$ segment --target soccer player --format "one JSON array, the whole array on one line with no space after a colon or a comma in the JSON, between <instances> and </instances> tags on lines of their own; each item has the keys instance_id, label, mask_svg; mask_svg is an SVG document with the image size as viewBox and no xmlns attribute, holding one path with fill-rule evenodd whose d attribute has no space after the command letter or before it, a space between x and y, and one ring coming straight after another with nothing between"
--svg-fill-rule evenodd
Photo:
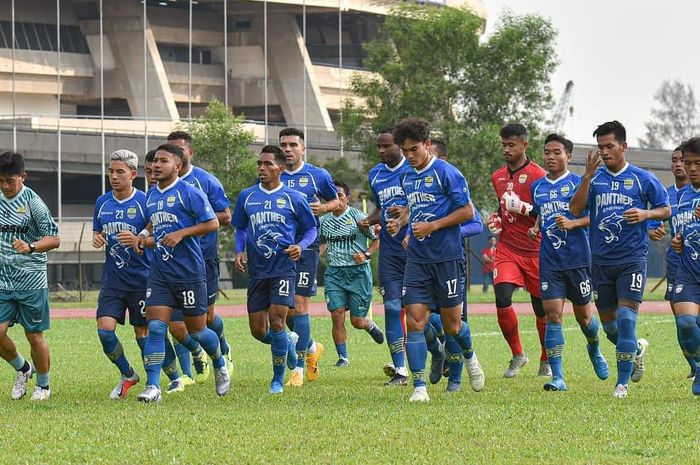
<instances>
[{"instance_id":1,"label":"soccer player","mask_svg":"<svg viewBox=\"0 0 700 465\"><path fill-rule=\"evenodd\" d=\"M570 202L570 211L577 218L588 208L591 226L589 231L592 256L592 285L595 301L607 338L616 345L616 354L618 375L613 397L620 398L627 397L629 380L636 382L640 380L644 371L643 358L649 343L644 339L636 340L636 321L645 286L648 243L646 220L664 220L671 215L667 192L653 173L630 164L625 160L626 144L626 130L620 122L612 121L599 125L593 134L597 141L598 149L588 153L585 173L577 190ZM602 159L604 166L598 169Z\"/></svg>"},{"instance_id":2,"label":"soccer player","mask_svg":"<svg viewBox=\"0 0 700 465\"><path fill-rule=\"evenodd\" d=\"M284 185L280 179L286 163L285 154L277 147L269 145L262 148L258 163L259 184L246 189L239 194L234 210L232 223L236 228L236 268L243 273L247 263L250 279L248 289L247 307L251 334L260 341L271 345L273 374L269 392L276 395L283 392L285 360L289 369L294 370L297 366L297 334L285 332L285 323L288 310L294 304L296 275L296 266L305 249L315 242L317 235L316 220L305 198L297 191Z\"/></svg>"},{"instance_id":3,"label":"soccer player","mask_svg":"<svg viewBox=\"0 0 700 465\"><path fill-rule=\"evenodd\" d=\"M470 354L467 370L481 372L481 385L472 385L473 390L483 389L483 374L477 358L473 351L468 325L461 317L465 288L465 262L464 251L459 225L473 218L474 210L471 204L467 182L459 171L448 163L433 156L430 151L429 125L423 120L412 118L399 122L394 131L394 139L401 148L412 168L403 176L402 185L409 202L411 229L404 278L404 302L407 312L407 336L406 351L409 367L412 373L414 389L409 401L430 401L426 388L425 373L427 349L424 331L430 305L436 300L440 308L441 318L446 334L453 336L463 351ZM393 219L388 224L389 234L398 232L401 222Z\"/></svg>"},{"instance_id":4,"label":"soccer player","mask_svg":"<svg viewBox=\"0 0 700 465\"><path fill-rule=\"evenodd\" d=\"M175 131L168 134L167 142L177 146L183 150L183 162L179 175L182 180L200 189L206 196L221 226L229 225L231 220L230 202L220 182L215 176L203 169L193 165L191 161L195 154L190 133L182 131ZM223 319L215 311L215 304L218 294L218 287L220 274L218 252L218 229L200 238L203 256L205 261L207 296L207 326L216 333L219 339L222 353L227 362L230 371L233 366L231 348L225 336ZM177 339L181 341L185 338L184 329L181 327ZM203 382L207 376L200 376L197 381ZM189 350L194 350L193 355L197 352L196 347L191 346Z\"/></svg>"},{"instance_id":5,"label":"soccer player","mask_svg":"<svg viewBox=\"0 0 700 465\"><path fill-rule=\"evenodd\" d=\"M16 379L10 395L13 400L20 400L27 392L27 382L37 373L36 386L30 400L41 401L50 399L50 357L48 344L44 338L44 332L50 328L46 252L59 247L58 228L45 204L35 192L24 184L26 175L23 157L19 153L5 152L0 157L0 257L1 290L0 299L0 356L17 371ZM32 364L25 360L8 334L8 327L16 323L21 324L31 349Z\"/></svg>"},{"instance_id":6,"label":"soccer player","mask_svg":"<svg viewBox=\"0 0 700 465\"><path fill-rule=\"evenodd\" d=\"M671 167L675 182L666 188L669 196L669 200L672 211L672 216L669 220L669 226L671 238L675 238L679 231L678 225L673 221L678 212L678 200L681 191L685 189L689 183L687 174L684 169L683 155L680 146L675 148L671 157ZM672 311L675 314L673 299L674 295L674 287L680 256L672 247L668 248L666 260L667 270L666 274L667 288L664 298L669 301ZM665 222L649 221L649 238L656 241L662 240L666 233ZM692 358L686 355L685 357L690 366L690 372L687 378L694 378L696 365ZM680 334L677 334L680 346Z\"/></svg>"},{"instance_id":7,"label":"soccer player","mask_svg":"<svg viewBox=\"0 0 700 465\"><path fill-rule=\"evenodd\" d=\"M328 309L331 313L333 325L332 334L339 359L335 367L349 367L349 359L347 347L347 333L345 327L345 313L349 310L352 327L365 330L377 344L383 344L384 336L380 328L367 316L372 301L372 271L370 265L371 252L379 246L373 228L369 228L366 233L361 230L359 224L366 216L356 208L349 206L350 188L346 183L340 180L334 180L334 185L338 191L339 209L321 217L319 231L321 244L325 246L328 259L328 265L324 277L324 293ZM367 244L368 239L373 241L368 249Z\"/></svg>"},{"instance_id":8,"label":"soccer player","mask_svg":"<svg viewBox=\"0 0 700 465\"><path fill-rule=\"evenodd\" d=\"M492 174L492 184L501 203L500 209L491 215L487 223L492 233L501 235L496 248L494 271L494 288L499 326L512 352L512 357L503 376L507 378L514 378L529 360L522 346L518 329L518 318L512 306L512 296L515 289L524 286L530 294L541 346L540 362L538 376L551 376L551 370L547 361L547 354L544 344L544 336L546 320L539 289L539 259L540 237L533 241L528 239L527 231L534 226L536 218L532 210L531 184L545 175L545 171L533 161L526 157L526 149L528 145L528 131L522 124L515 123L504 126L500 132L503 154L506 165Z\"/></svg>"},{"instance_id":9,"label":"soccer player","mask_svg":"<svg viewBox=\"0 0 700 465\"><path fill-rule=\"evenodd\" d=\"M404 329L402 305L402 287L406 258L406 252L402 246L402 239L408 234L406 225L393 236L387 232L387 220L398 218L408 205L401 181L403 175L411 168L393 137L393 127L379 130L376 141L380 162L370 170L368 179L377 208L359 225L365 230L374 225L380 225L378 273L381 294L384 301L386 338L392 362L384 366L384 371L390 378L385 384L389 386L406 386L408 381L408 373L405 365L404 342Z\"/></svg>"},{"instance_id":10,"label":"soccer player","mask_svg":"<svg viewBox=\"0 0 700 465\"><path fill-rule=\"evenodd\" d=\"M144 168L144 173L146 180L148 190L149 189L156 185L157 181L153 177L153 169L152 167L155 156L156 150L151 150L146 153L145 157Z\"/></svg>"},{"instance_id":11,"label":"soccer player","mask_svg":"<svg viewBox=\"0 0 700 465\"><path fill-rule=\"evenodd\" d=\"M588 342L587 350L597 376L603 380L608 378L608 364L600 352L598 333L600 324L594 313L594 306L591 301L590 262L590 252L587 229L589 222L586 210L583 217L574 217L569 210L569 203L581 178L567 169L572 156L573 142L559 135L550 133L545 140L544 151L544 161L548 174L532 184L533 211L538 215L538 221L529 234L533 240L543 231L539 257L541 294L547 319L545 341L549 363L552 370L552 379L543 386L546 391L563 391L567 390L562 367L562 357L564 346L564 336L562 328L562 322L565 299L572 301L575 318Z\"/></svg>"},{"instance_id":12,"label":"soccer player","mask_svg":"<svg viewBox=\"0 0 700 465\"><path fill-rule=\"evenodd\" d=\"M136 248L142 249L145 244L156 249L148 280L146 296L146 311L149 335L144 351L144 362L148 380L144 391L136 397L141 402L160 402L159 372L165 356L164 342L167 330L167 325L174 308L182 309L188 332L204 349L210 357L215 370L216 393L222 397L228 392L230 378L216 333L206 326L207 303L204 260L198 237L216 230L219 225L211 206L202 191L179 179L178 174L182 164L183 150L172 144L164 144L158 147L153 164L153 175L159 184L148 192L146 205L152 231L152 238L149 229L139 232Z\"/></svg>"},{"instance_id":13,"label":"soccer player","mask_svg":"<svg viewBox=\"0 0 700 465\"><path fill-rule=\"evenodd\" d=\"M487 294L489 284L493 285L493 281L495 257L497 239L495 236L491 236L488 241L488 245L482 251L482 256L483 264L482 268L483 278L483 289L482 287L483 294Z\"/></svg>"},{"instance_id":14,"label":"soccer player","mask_svg":"<svg viewBox=\"0 0 700 465\"><path fill-rule=\"evenodd\" d=\"M316 276L319 258L319 245L316 241L303 251L297 266L297 278L294 304L290 312L292 317L290 325L299 336L297 347L298 360L296 368L287 382L287 385L299 387L303 385L305 364L308 381L315 381L319 375L318 362L325 350L321 342L314 342L311 336L310 319L308 313L309 298L316 294ZM303 156L306 150L303 131L295 128L285 128L279 132L280 147L286 156L286 168L281 177L282 182L287 186L300 192L306 199L312 211L317 216L338 209L337 192L327 171L304 161ZM320 203L322 199L327 203Z\"/></svg>"},{"instance_id":15,"label":"soccer player","mask_svg":"<svg viewBox=\"0 0 700 465\"><path fill-rule=\"evenodd\" d=\"M679 341L685 355L695 364L700 360L700 331L697 320L700 310L700 215L700 138L695 137L682 144L681 148L682 152L684 168L690 182L690 186L682 189L678 192L677 209L672 218L671 225L678 230L672 241L672 245L676 252L681 254L675 279L672 303L674 310ZM695 375L691 391L695 395L700 395L700 376Z\"/></svg>"}]
</instances>

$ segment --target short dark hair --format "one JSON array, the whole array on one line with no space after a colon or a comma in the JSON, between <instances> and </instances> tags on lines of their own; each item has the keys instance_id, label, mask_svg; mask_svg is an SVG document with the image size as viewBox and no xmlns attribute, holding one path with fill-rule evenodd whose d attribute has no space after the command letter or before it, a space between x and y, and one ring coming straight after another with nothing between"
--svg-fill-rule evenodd
<instances>
[{"instance_id":1,"label":"short dark hair","mask_svg":"<svg viewBox=\"0 0 700 465\"><path fill-rule=\"evenodd\" d=\"M402 145L405 140L409 139L418 142L424 142L430 139L430 129L428 121L418 118L408 118L398 123L395 127L393 133L395 144Z\"/></svg>"},{"instance_id":2,"label":"short dark hair","mask_svg":"<svg viewBox=\"0 0 700 465\"><path fill-rule=\"evenodd\" d=\"M440 152L441 152L446 158L448 154L448 150L446 145L444 141L437 139L432 139L431 141L436 150Z\"/></svg>"},{"instance_id":3,"label":"short dark hair","mask_svg":"<svg viewBox=\"0 0 700 465\"><path fill-rule=\"evenodd\" d=\"M283 129L279 132L278 137L278 139L281 139L281 137L286 136L297 136L303 141L305 140L304 133L301 129L296 128L292 127L288 127L288 128Z\"/></svg>"},{"instance_id":4,"label":"short dark hair","mask_svg":"<svg viewBox=\"0 0 700 465\"><path fill-rule=\"evenodd\" d=\"M192 137L187 131L178 130L170 133L167 137L167 141L169 142L177 140L183 140L192 148Z\"/></svg>"},{"instance_id":5,"label":"short dark hair","mask_svg":"<svg viewBox=\"0 0 700 465\"><path fill-rule=\"evenodd\" d=\"M550 142L557 142L561 143L564 147L567 153L573 153L574 145L572 141L559 134L552 133L547 136L545 140L544 145Z\"/></svg>"},{"instance_id":6,"label":"short dark hair","mask_svg":"<svg viewBox=\"0 0 700 465\"><path fill-rule=\"evenodd\" d=\"M180 159L181 162L184 155L182 148L174 144L166 143L161 145L157 147L156 151L165 151Z\"/></svg>"},{"instance_id":7,"label":"short dark hair","mask_svg":"<svg viewBox=\"0 0 700 465\"><path fill-rule=\"evenodd\" d=\"M333 179L333 182L335 186L342 189L347 197L349 198L351 194L351 191L349 186L343 181L339 179Z\"/></svg>"},{"instance_id":8,"label":"short dark hair","mask_svg":"<svg viewBox=\"0 0 700 465\"><path fill-rule=\"evenodd\" d=\"M684 156L688 153L692 153L695 154L700 155L700 137L694 137L682 143L681 150Z\"/></svg>"},{"instance_id":9,"label":"short dark hair","mask_svg":"<svg viewBox=\"0 0 700 465\"><path fill-rule=\"evenodd\" d=\"M613 134L615 139L621 144L626 142L626 130L624 126L618 120L613 120L599 125L593 133L593 137L597 137L604 136L609 134Z\"/></svg>"},{"instance_id":10,"label":"short dark hair","mask_svg":"<svg viewBox=\"0 0 700 465\"><path fill-rule=\"evenodd\" d=\"M0 155L0 173L8 176L23 175L25 172L25 165L24 160L22 155L16 152L6 151Z\"/></svg>"},{"instance_id":11,"label":"short dark hair","mask_svg":"<svg viewBox=\"0 0 700 465\"><path fill-rule=\"evenodd\" d=\"M145 158L145 163L153 163L154 159L155 159L155 155L157 151L155 148L154 150L150 150L150 151L146 153Z\"/></svg>"},{"instance_id":12,"label":"short dark hair","mask_svg":"<svg viewBox=\"0 0 700 465\"><path fill-rule=\"evenodd\" d=\"M377 132L377 135L384 134L392 134L393 136L393 132L395 128L392 126L388 127L385 127L381 129Z\"/></svg>"},{"instance_id":13,"label":"short dark hair","mask_svg":"<svg viewBox=\"0 0 700 465\"><path fill-rule=\"evenodd\" d=\"M685 143L685 140L678 145L678 146L674 148L673 152L670 154L673 155L673 153L680 151L682 151L682 148Z\"/></svg>"},{"instance_id":14,"label":"short dark hair","mask_svg":"<svg viewBox=\"0 0 700 465\"><path fill-rule=\"evenodd\" d=\"M284 165L286 160L284 153L278 146L272 145L266 145L261 149L260 154L265 153L270 153L274 155L275 162L279 165Z\"/></svg>"},{"instance_id":15,"label":"short dark hair","mask_svg":"<svg viewBox=\"0 0 700 465\"><path fill-rule=\"evenodd\" d=\"M512 137L517 137L525 141L529 140L528 139L528 130L523 124L519 123L511 123L502 127L499 134L501 138L506 139Z\"/></svg>"}]
</instances>

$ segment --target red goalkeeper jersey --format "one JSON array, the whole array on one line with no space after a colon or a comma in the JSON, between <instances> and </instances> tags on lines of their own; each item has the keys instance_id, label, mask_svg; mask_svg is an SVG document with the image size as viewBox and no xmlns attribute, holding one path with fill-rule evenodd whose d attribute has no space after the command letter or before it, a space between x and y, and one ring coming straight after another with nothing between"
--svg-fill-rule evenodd
<instances>
[{"instance_id":1,"label":"red goalkeeper jersey","mask_svg":"<svg viewBox=\"0 0 700 465\"><path fill-rule=\"evenodd\" d=\"M510 191L518 195L522 201L533 204L531 193L531 185L537 180L547 175L545 170L534 162L529 159L523 166L512 172L506 164L492 174L492 183L499 201L505 192ZM540 237L535 241L530 240L527 235L527 230L535 225L536 217L532 216L525 216L514 213L508 212L501 208L502 230L499 241L499 245L503 245L519 255L527 257L535 257L539 255Z\"/></svg>"}]
</instances>

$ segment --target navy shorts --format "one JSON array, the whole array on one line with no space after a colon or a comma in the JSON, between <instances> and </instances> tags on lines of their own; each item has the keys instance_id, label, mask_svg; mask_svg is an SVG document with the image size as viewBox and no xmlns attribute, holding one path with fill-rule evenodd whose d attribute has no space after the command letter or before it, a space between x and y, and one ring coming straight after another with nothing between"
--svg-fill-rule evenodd
<instances>
[{"instance_id":1,"label":"navy shorts","mask_svg":"<svg viewBox=\"0 0 700 465\"><path fill-rule=\"evenodd\" d=\"M128 310L129 322L132 326L146 326L147 322L145 317L146 295L146 290L131 291L127 291L103 287L99 293L97 307L96 318L109 317L114 318L120 325L124 325L125 321L125 315Z\"/></svg>"},{"instance_id":2,"label":"navy shorts","mask_svg":"<svg viewBox=\"0 0 700 465\"><path fill-rule=\"evenodd\" d=\"M683 276L679 275L675 281L674 285L672 301L675 303L680 302L691 302L700 305L700 283L695 282L693 279L686 275Z\"/></svg>"},{"instance_id":3,"label":"navy shorts","mask_svg":"<svg viewBox=\"0 0 700 465\"><path fill-rule=\"evenodd\" d=\"M248 313L254 313L262 311L267 311L272 304L281 305L285 305L293 308L295 292L294 285L296 279L296 275L292 273L284 276L260 279L250 279L247 292L247 305Z\"/></svg>"},{"instance_id":4,"label":"navy shorts","mask_svg":"<svg viewBox=\"0 0 700 465\"><path fill-rule=\"evenodd\" d=\"M646 262L635 262L616 265L593 265L591 275L593 287L593 295L598 312L604 311L617 310L619 299L625 299L635 301L641 303L643 299L643 295L646 282Z\"/></svg>"},{"instance_id":5,"label":"navy shorts","mask_svg":"<svg viewBox=\"0 0 700 465\"><path fill-rule=\"evenodd\" d=\"M306 297L315 296L317 291L317 283L316 278L319 259L319 251L316 249L307 249L302 252L300 259L296 263L297 268L296 279L297 279L294 294Z\"/></svg>"},{"instance_id":6,"label":"navy shorts","mask_svg":"<svg viewBox=\"0 0 700 465\"><path fill-rule=\"evenodd\" d=\"M573 305L580 306L588 304L591 300L591 279L588 267L583 267L565 270L554 270L548 267L540 266L540 280L541 296L542 300L567 299L571 301Z\"/></svg>"},{"instance_id":7,"label":"navy shorts","mask_svg":"<svg viewBox=\"0 0 700 465\"><path fill-rule=\"evenodd\" d=\"M220 275L219 260L218 256L213 258L205 259L206 280L207 296L207 305L213 305L217 298L219 281Z\"/></svg>"},{"instance_id":8,"label":"navy shorts","mask_svg":"<svg viewBox=\"0 0 700 465\"><path fill-rule=\"evenodd\" d=\"M462 306L464 300L465 286L465 261L460 259L443 262L422 264L423 263L407 263L403 283L403 297L404 305L417 304L425 304L430 306L436 301L440 308L449 308Z\"/></svg>"},{"instance_id":9,"label":"navy shorts","mask_svg":"<svg viewBox=\"0 0 700 465\"><path fill-rule=\"evenodd\" d=\"M671 302L675 301L675 284L677 275L678 265L676 264L672 264L667 262L667 286L666 291L664 296L664 300Z\"/></svg>"},{"instance_id":10,"label":"navy shorts","mask_svg":"<svg viewBox=\"0 0 700 465\"><path fill-rule=\"evenodd\" d=\"M170 283L154 279L149 279L146 294L146 306L166 306L173 309L173 314L176 314L175 309L180 309L183 315L192 317L202 315L207 313L206 288L206 284L204 280L195 282L181 283ZM171 316L171 321L178 321Z\"/></svg>"},{"instance_id":11,"label":"navy shorts","mask_svg":"<svg viewBox=\"0 0 700 465\"><path fill-rule=\"evenodd\" d=\"M393 255L380 252L378 270L378 275L380 286L380 292L385 302L401 298L406 259L405 255Z\"/></svg>"}]
</instances>

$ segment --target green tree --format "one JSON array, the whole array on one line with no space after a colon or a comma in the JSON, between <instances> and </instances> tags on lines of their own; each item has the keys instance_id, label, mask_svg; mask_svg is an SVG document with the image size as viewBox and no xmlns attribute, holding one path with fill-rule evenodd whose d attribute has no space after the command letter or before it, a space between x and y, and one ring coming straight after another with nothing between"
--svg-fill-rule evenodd
<instances>
[{"instance_id":1,"label":"green tree","mask_svg":"<svg viewBox=\"0 0 700 465\"><path fill-rule=\"evenodd\" d=\"M646 131L645 137L638 140L642 147L658 149L673 148L685 140L696 135L700 125L698 114L700 104L695 96L693 87L689 84L685 84L679 80L670 81L666 80L661 85L654 96L657 106L651 109L651 120L645 123Z\"/></svg>"},{"instance_id":2,"label":"green tree","mask_svg":"<svg viewBox=\"0 0 700 465\"><path fill-rule=\"evenodd\" d=\"M358 99L344 101L343 122L340 131L349 145L361 146L366 166L377 162L374 138L376 131L409 116L422 117L430 122L436 137L446 140L450 154L450 161L462 170L470 184L475 201L481 209L495 208L496 202L490 183L490 174L502 163L498 130L504 123L516 121L526 124L533 134L529 156L536 158L540 156L540 125L544 120L543 113L552 103L549 79L558 62L554 50L555 31L550 22L536 15L517 16L509 13L502 14L494 33L484 40L479 39L485 22L467 9L430 7L402 4L394 9L387 18L381 38L366 45L367 57L364 65L375 74L369 76L356 74L351 79L351 89Z\"/></svg>"}]
</instances>

